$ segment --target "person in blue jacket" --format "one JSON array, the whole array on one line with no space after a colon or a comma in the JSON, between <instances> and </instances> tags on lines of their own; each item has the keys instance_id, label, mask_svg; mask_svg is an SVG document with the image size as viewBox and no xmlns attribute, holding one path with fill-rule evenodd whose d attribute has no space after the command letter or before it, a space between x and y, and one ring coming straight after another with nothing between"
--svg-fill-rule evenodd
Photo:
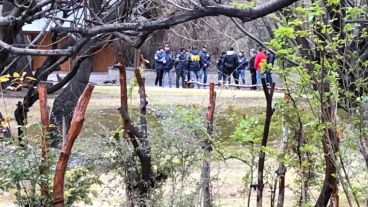
<instances>
[{"instance_id":1,"label":"person in blue jacket","mask_svg":"<svg viewBox=\"0 0 368 207\"><path fill-rule=\"evenodd\" d=\"M162 84L164 78L167 77L168 81L169 87L172 88L172 70L174 66L175 62L175 58L171 52L170 49L170 47L167 43L165 46L165 50L163 54L164 60L163 75L162 73L161 85L159 86L164 86L163 82Z\"/></svg>"},{"instance_id":2,"label":"person in blue jacket","mask_svg":"<svg viewBox=\"0 0 368 207\"><path fill-rule=\"evenodd\" d=\"M238 59L239 65L237 69L237 74L238 72L237 77L240 79L238 80L242 80L242 84L245 85L245 69L248 65L248 63L245 56L244 55L244 51L240 51L238 54Z\"/></svg>"},{"instance_id":3,"label":"person in blue jacket","mask_svg":"<svg viewBox=\"0 0 368 207\"><path fill-rule=\"evenodd\" d=\"M218 72L218 79L219 83L221 81L225 81L226 77L225 73L224 72L224 60L226 53L227 52L222 52L218 59L216 63L216 65Z\"/></svg>"},{"instance_id":4,"label":"person in blue jacket","mask_svg":"<svg viewBox=\"0 0 368 207\"><path fill-rule=\"evenodd\" d=\"M207 46L203 46L202 49L201 53L200 51L201 61L201 65L202 67L200 71L200 77L203 81L204 84L208 83L207 82L208 70L210 66L211 60L211 56L207 51Z\"/></svg>"},{"instance_id":5,"label":"person in blue jacket","mask_svg":"<svg viewBox=\"0 0 368 207\"><path fill-rule=\"evenodd\" d=\"M201 57L197 48L194 48L190 53L188 59L188 64L190 75L191 81L195 81L200 82L200 70L202 67L201 62ZM199 89L199 84L198 87Z\"/></svg>"},{"instance_id":6,"label":"person in blue jacket","mask_svg":"<svg viewBox=\"0 0 368 207\"><path fill-rule=\"evenodd\" d=\"M181 48L179 53L176 56L175 68L176 76L176 88L179 88L180 84L179 85L180 79L181 77L182 81L182 87L185 88L185 79L187 75L188 60L185 49L183 48Z\"/></svg>"},{"instance_id":7,"label":"person in blue jacket","mask_svg":"<svg viewBox=\"0 0 368 207\"><path fill-rule=\"evenodd\" d=\"M275 54L270 51L271 50L266 50L267 60L267 66L265 71L266 79L266 83L272 84L273 80L272 77L272 70L274 66L274 63L276 58Z\"/></svg>"},{"instance_id":8,"label":"person in blue jacket","mask_svg":"<svg viewBox=\"0 0 368 207\"><path fill-rule=\"evenodd\" d=\"M161 47L156 51L155 55L154 60L155 58L155 66L156 74L155 85L156 85L160 83L162 84L162 75L160 74L163 74L164 59L163 55L164 51L164 49L165 48Z\"/></svg>"}]
</instances>

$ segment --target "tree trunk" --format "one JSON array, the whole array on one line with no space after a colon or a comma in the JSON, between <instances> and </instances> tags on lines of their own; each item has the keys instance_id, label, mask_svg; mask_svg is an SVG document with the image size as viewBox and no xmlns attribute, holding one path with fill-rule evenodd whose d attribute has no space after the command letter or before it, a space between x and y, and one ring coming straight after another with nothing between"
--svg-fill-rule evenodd
<instances>
[{"instance_id":1,"label":"tree trunk","mask_svg":"<svg viewBox=\"0 0 368 207\"><path fill-rule=\"evenodd\" d=\"M357 143L359 147L359 150L363 157L365 161L365 164L368 171L368 136L365 135L364 130L368 128L368 103L365 103L361 106L360 107L361 119L358 127L360 131L359 132L359 138L357 139Z\"/></svg>"},{"instance_id":2,"label":"tree trunk","mask_svg":"<svg viewBox=\"0 0 368 207\"><path fill-rule=\"evenodd\" d=\"M279 181L278 196L277 207L282 207L284 206L285 190L285 177L287 169L283 161L282 160L279 164L279 169L278 167L277 173ZM285 121L285 119L283 119L282 134L282 138L280 146L280 150L285 154L286 145L287 141L288 132L289 130L287 125ZM289 100L289 95L286 93L284 97L285 102L287 103Z\"/></svg>"},{"instance_id":3,"label":"tree trunk","mask_svg":"<svg viewBox=\"0 0 368 207\"><path fill-rule=\"evenodd\" d=\"M69 130L71 121L73 114L74 108L76 105L79 98L87 85L89 81L90 74L92 70L92 59L89 57L80 64L79 69L77 73L69 83L68 85L60 94L55 100L53 104L53 107L51 115L51 123L56 126L52 131L51 137L52 141L51 143L51 147L55 148L59 147L62 139L62 121L64 116L66 121L67 132Z\"/></svg>"},{"instance_id":4,"label":"tree trunk","mask_svg":"<svg viewBox=\"0 0 368 207\"><path fill-rule=\"evenodd\" d=\"M335 164L337 160L336 155L339 149L339 138L337 132L335 128L336 124L336 119L335 117L336 109L335 105L330 97L326 103L321 103L321 117L322 123L330 123L333 125L330 127L325 129L322 141L325 163L326 164L325 169L325 176L322 189L320 193L319 197L314 207L326 207L331 199L332 205L334 207L338 207L339 205L338 188L337 169Z\"/></svg>"},{"instance_id":5,"label":"tree trunk","mask_svg":"<svg viewBox=\"0 0 368 207\"><path fill-rule=\"evenodd\" d=\"M210 141L208 138L203 141L202 145L203 153L203 161L201 171L201 179L202 205L204 207L212 207L211 185L210 167L211 153L212 150ZM210 90L209 103L207 115L207 132L209 136L211 136L213 131L213 126L214 116L216 97L216 93L214 90L214 83L210 83Z\"/></svg>"},{"instance_id":6,"label":"tree trunk","mask_svg":"<svg viewBox=\"0 0 368 207\"><path fill-rule=\"evenodd\" d=\"M272 116L274 112L274 108L272 108L272 101L275 85L275 83L272 83L271 87L271 91L268 90L266 83L265 78L262 78L262 83L263 89L267 103L266 112L266 117L264 127L263 135L261 143L261 147L259 155L258 169L258 173L257 194L257 207L262 207L263 193L264 184L263 180L263 176L265 157L265 153L262 148L266 147L267 145L269 132L271 121Z\"/></svg>"},{"instance_id":7,"label":"tree trunk","mask_svg":"<svg viewBox=\"0 0 368 207\"><path fill-rule=\"evenodd\" d=\"M127 112L128 111L128 107L127 82L126 71L125 62L123 58L121 58L121 64L120 62L113 67L115 67L119 69L120 92L120 111L123 110ZM126 170L126 177L127 175L125 182L126 186L125 189L126 197L125 206L128 207L133 207L134 205L133 187L134 177L133 172L131 172L131 170L127 170L131 168L132 168L131 159L124 161L124 167ZM131 144L128 134L128 126L127 122L123 121L122 123L122 127L124 130L123 139L128 143L126 144ZM116 134L116 140L120 142L120 137ZM121 118L124 120L124 117Z\"/></svg>"},{"instance_id":8,"label":"tree trunk","mask_svg":"<svg viewBox=\"0 0 368 207\"><path fill-rule=\"evenodd\" d=\"M129 171L128 167L133 164L128 160L123 167L127 168L126 193L127 197L126 206L130 207L136 205L142 207L147 207L151 192L151 190L155 185L155 177L153 174L150 153L150 147L147 135L147 131L146 108L148 103L146 99L145 84L145 80L142 76L138 67L140 61L143 68L143 57L139 55L138 51L135 52L135 74L139 88L140 102L140 121L141 127L140 129L135 126L129 116L127 109L128 108L127 101L126 72L124 65L118 65L120 73L121 106L119 110L123 121L124 135L129 145L133 146L140 163L140 170Z\"/></svg>"}]
</instances>

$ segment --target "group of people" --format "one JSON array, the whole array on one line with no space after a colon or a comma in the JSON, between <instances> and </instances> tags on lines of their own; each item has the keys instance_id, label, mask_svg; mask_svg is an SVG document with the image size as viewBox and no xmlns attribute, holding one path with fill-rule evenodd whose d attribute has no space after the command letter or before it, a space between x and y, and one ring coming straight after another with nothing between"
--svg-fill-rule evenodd
<instances>
[{"instance_id":1,"label":"group of people","mask_svg":"<svg viewBox=\"0 0 368 207\"><path fill-rule=\"evenodd\" d=\"M249 61L245 58L244 51L240 51L237 55L233 48L230 48L230 50L222 53L217 61L218 76L218 80L221 81L231 83L231 75L234 77L235 84L239 84L239 80L242 80L242 84L245 84L245 70L249 70L251 75L251 85L261 84L261 77L265 74L266 83L270 84L273 82L272 75L272 69L274 65L276 57L275 54L268 50L261 48L257 52L254 48L250 50L250 57ZM254 86L250 89L256 89L256 86Z\"/></svg>"},{"instance_id":2,"label":"group of people","mask_svg":"<svg viewBox=\"0 0 368 207\"><path fill-rule=\"evenodd\" d=\"M173 54L170 49L169 45L165 45L165 47L160 47L155 56L155 67L157 75L155 81L155 85L164 86L164 78L167 77L169 86L171 88L173 84L171 71L175 67L176 79L176 87L179 88L180 86L180 78L182 87L186 87L185 84L188 81L197 81L202 83L207 83L208 70L210 66L211 61L211 57L209 53L207 53L207 48L205 45L200 52L196 47L191 51L184 49L186 48L181 48L177 54Z\"/></svg>"},{"instance_id":3,"label":"group of people","mask_svg":"<svg viewBox=\"0 0 368 207\"><path fill-rule=\"evenodd\" d=\"M175 67L176 79L176 87L179 88L181 84L183 88L187 86L185 83L189 81L206 84L207 83L208 71L211 65L211 56L208 52L206 46L203 46L201 50L194 48L190 51L182 47L179 52L175 54L170 50L170 47L167 43L164 47L160 47L155 56L155 67L157 75L155 81L155 85L164 86L164 80L167 76L169 88L173 86L172 71ZM245 85L245 70L249 70L251 75L252 85L260 84L262 75L266 75L266 83L272 83L272 70L275 60L275 56L272 52L260 48L257 53L255 49L250 49L250 59L248 61L244 54L244 51L235 52L233 48L231 48L226 52L222 52L217 61L218 81L231 83L231 75L234 78L235 84L239 84L239 78ZM256 89L255 85L252 89ZM198 89L200 86L198 83Z\"/></svg>"}]
</instances>

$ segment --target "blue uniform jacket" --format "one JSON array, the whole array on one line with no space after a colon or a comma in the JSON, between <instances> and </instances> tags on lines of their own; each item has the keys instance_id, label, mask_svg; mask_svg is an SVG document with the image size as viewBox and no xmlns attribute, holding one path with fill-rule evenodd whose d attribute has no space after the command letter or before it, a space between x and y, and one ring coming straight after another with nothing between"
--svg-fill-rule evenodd
<instances>
[{"instance_id":1,"label":"blue uniform jacket","mask_svg":"<svg viewBox=\"0 0 368 207\"><path fill-rule=\"evenodd\" d=\"M207 68L209 67L211 62L211 58L210 54L206 53L208 52L201 51L200 53L201 59L201 64L203 68Z\"/></svg>"},{"instance_id":2,"label":"blue uniform jacket","mask_svg":"<svg viewBox=\"0 0 368 207\"><path fill-rule=\"evenodd\" d=\"M176 56L175 68L176 67L178 69L187 69L188 65L188 60L187 55L182 53L178 53Z\"/></svg>"},{"instance_id":3,"label":"blue uniform jacket","mask_svg":"<svg viewBox=\"0 0 368 207\"><path fill-rule=\"evenodd\" d=\"M163 54L159 51L157 51L155 55L155 69L158 70L162 70L164 67L164 62L165 62Z\"/></svg>"},{"instance_id":4,"label":"blue uniform jacket","mask_svg":"<svg viewBox=\"0 0 368 207\"><path fill-rule=\"evenodd\" d=\"M163 55L165 60L164 65L164 69L167 70L171 70L173 67L175 63L175 60L171 52L169 51L165 51Z\"/></svg>"},{"instance_id":5,"label":"blue uniform jacket","mask_svg":"<svg viewBox=\"0 0 368 207\"><path fill-rule=\"evenodd\" d=\"M246 57L244 56L238 56L238 61L239 63L238 70L244 70L248 64L247 60L246 62Z\"/></svg>"}]
</instances>

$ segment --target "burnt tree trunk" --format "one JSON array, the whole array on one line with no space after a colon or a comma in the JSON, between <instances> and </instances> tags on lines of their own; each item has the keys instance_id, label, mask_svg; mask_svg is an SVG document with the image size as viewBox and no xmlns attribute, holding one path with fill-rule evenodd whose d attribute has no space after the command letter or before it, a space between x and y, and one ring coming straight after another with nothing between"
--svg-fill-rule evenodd
<instances>
[{"instance_id":1,"label":"burnt tree trunk","mask_svg":"<svg viewBox=\"0 0 368 207\"><path fill-rule=\"evenodd\" d=\"M212 148L211 147L211 143L209 138L207 138L203 141L202 145L203 153L203 161L201 171L201 178L202 206L205 207L211 207L212 205L211 185L210 164ZM209 105L208 107L207 116L207 130L208 136L211 136L213 131L213 127L214 115L216 99L216 93L214 89L214 83L210 83Z\"/></svg>"},{"instance_id":2,"label":"burnt tree trunk","mask_svg":"<svg viewBox=\"0 0 368 207\"><path fill-rule=\"evenodd\" d=\"M258 173L257 194L257 207L262 207L263 193L264 183L263 179L263 175L265 159L265 153L262 148L266 147L267 145L271 120L273 114L275 110L272 106L272 103L273 95L275 87L275 83L272 83L270 91L269 91L267 86L266 83L265 78L262 78L262 84L267 104L266 107L266 117L264 127L263 135L261 143L261 147L259 155L258 169Z\"/></svg>"},{"instance_id":3,"label":"burnt tree trunk","mask_svg":"<svg viewBox=\"0 0 368 207\"><path fill-rule=\"evenodd\" d=\"M73 112L79 98L87 85L89 81L90 74L92 70L92 60L90 56L80 64L79 69L75 76L71 80L68 85L60 94L55 100L53 104L53 107L51 115L51 123L56 126L52 131L51 137L52 141L50 146L54 148L58 148L62 140L62 127L63 117L65 118L66 124L66 131L68 131L70 127L71 120L73 115Z\"/></svg>"}]
</instances>

